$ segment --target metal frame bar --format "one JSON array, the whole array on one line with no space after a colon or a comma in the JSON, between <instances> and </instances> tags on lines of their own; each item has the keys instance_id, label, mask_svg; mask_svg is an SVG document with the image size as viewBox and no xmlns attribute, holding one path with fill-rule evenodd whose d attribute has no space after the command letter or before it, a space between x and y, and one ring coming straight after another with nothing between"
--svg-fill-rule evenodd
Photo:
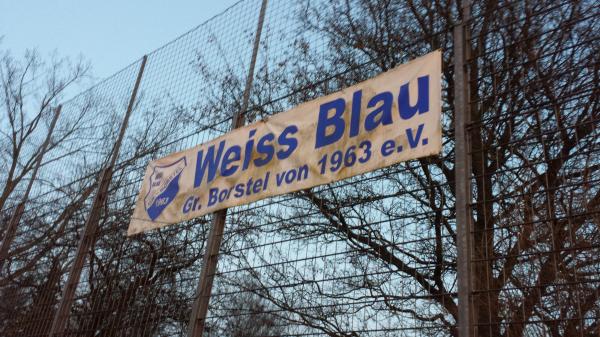
<instances>
[{"instance_id":1,"label":"metal frame bar","mask_svg":"<svg viewBox=\"0 0 600 337\"><path fill-rule=\"evenodd\" d=\"M227 208L214 213L203 261L199 283L195 294L195 298L188 326L188 337L201 337L203 336L213 283L218 261L218 256L222 240L227 212ZM262 31L267 4L268 0L263 0L260 11L253 47L250 65L245 85L241 109L233 116L232 120L231 129L235 129L244 125L245 121L244 114L248 108L250 92L253 84L254 72Z\"/></svg>"},{"instance_id":2,"label":"metal frame bar","mask_svg":"<svg viewBox=\"0 0 600 337\"><path fill-rule=\"evenodd\" d=\"M470 148L467 129L470 119L468 99L468 70L467 66L468 46L468 30L466 26L470 19L470 0L459 1L462 19L454 28L453 36L454 48L454 76L455 148L456 220L456 231L458 255L457 260L458 298L458 333L459 337L469 337L474 336L472 320L472 304L471 297L472 291L471 268L471 241L472 219L470 209L471 194L470 181L471 166L469 154Z\"/></svg>"},{"instance_id":3,"label":"metal frame bar","mask_svg":"<svg viewBox=\"0 0 600 337\"><path fill-rule=\"evenodd\" d=\"M106 202L108 195L108 189L112 179L113 169L119 154L120 149L129 120L135 101L148 56L144 55L140 67L125 115L124 119L121 125L118 137L112 150L109 164L100 172L98 180L98 189L91 209L85 224L83 234L79 242L75 258L71 266L67 282L64 288L58 309L55 313L49 337L64 335L75 293L81 274L85 260L86 255L92 245L95 241L95 237L102 209Z\"/></svg>"},{"instance_id":4,"label":"metal frame bar","mask_svg":"<svg viewBox=\"0 0 600 337\"><path fill-rule=\"evenodd\" d=\"M16 233L17 228L25 209L25 204L27 203L32 186L37 176L38 171L41 166L43 158L45 154L53 132L61 111L63 105L59 105L56 109L47 134L38 154L33 171L25 192L20 203L16 207L12 215L5 233L0 249L0 273L5 263L8 258L8 254Z\"/></svg>"}]
</instances>

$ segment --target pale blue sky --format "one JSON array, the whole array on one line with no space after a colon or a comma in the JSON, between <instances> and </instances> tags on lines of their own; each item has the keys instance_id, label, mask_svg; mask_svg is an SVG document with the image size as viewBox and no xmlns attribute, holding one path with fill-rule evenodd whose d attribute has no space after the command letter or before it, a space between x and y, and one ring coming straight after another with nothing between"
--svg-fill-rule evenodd
<instances>
[{"instance_id":1,"label":"pale blue sky","mask_svg":"<svg viewBox=\"0 0 600 337\"><path fill-rule=\"evenodd\" d=\"M217 1L199 0L100 0L93 1L76 0L0 0L0 36L4 36L0 48L10 50L15 56L22 55L26 48L37 48L44 56L56 50L60 56L76 57L81 54L92 63L94 77L99 78L107 77L137 59L218 14L239 0L221 0Z\"/></svg>"}]
</instances>

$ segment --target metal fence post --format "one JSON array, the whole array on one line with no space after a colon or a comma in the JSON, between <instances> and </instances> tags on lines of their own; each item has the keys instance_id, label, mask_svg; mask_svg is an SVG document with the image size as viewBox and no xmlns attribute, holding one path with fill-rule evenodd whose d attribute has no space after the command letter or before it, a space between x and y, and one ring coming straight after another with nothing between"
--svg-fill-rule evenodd
<instances>
[{"instance_id":1,"label":"metal fence post","mask_svg":"<svg viewBox=\"0 0 600 337\"><path fill-rule=\"evenodd\" d=\"M28 200L29 194L36 177L49 143L57 121L59 117L62 107L60 104L56 109L47 134L38 154L36 160L31 177L21 201L14 210L5 233L0 249L0 273L8 257L9 250L12 244L19 223L24 212L25 205Z\"/></svg>"},{"instance_id":2,"label":"metal fence post","mask_svg":"<svg viewBox=\"0 0 600 337\"><path fill-rule=\"evenodd\" d=\"M468 51L467 28L470 18L470 0L460 1L463 20L454 27L453 37L454 43L454 93L455 99L454 103L455 121L455 171L456 199L455 203L456 211L456 231L458 255L457 259L458 297L458 306L459 310L458 325L459 337L469 337L474 336L472 317L472 303L471 299L472 289L471 270L470 266L471 260L471 221L470 204L471 198L470 175L471 171L469 153L470 148L467 128L470 119L468 106L467 59Z\"/></svg>"},{"instance_id":3,"label":"metal fence post","mask_svg":"<svg viewBox=\"0 0 600 337\"><path fill-rule=\"evenodd\" d=\"M67 282L63 290L62 296L57 310L55 313L49 337L63 336L66 328L72 303L85 261L85 257L95 239L95 235L100 217L102 209L107 199L108 189L111 182L114 166L118 157L121 145L135 101L147 59L144 54L123 121L120 128L119 134L112 150L110 160L107 166L101 170L98 180L98 188L77 249L75 258L71 266Z\"/></svg>"},{"instance_id":4,"label":"metal fence post","mask_svg":"<svg viewBox=\"0 0 600 337\"><path fill-rule=\"evenodd\" d=\"M202 337L204 332L205 325L215 272L217 267L219 250L221 245L224 229L227 209L223 209L213 214L213 218L205 252L198 286L195 294L195 298L188 326L188 337ZM243 115L247 110L249 102L249 98L254 76L254 72L267 4L267 0L263 0L260 11L253 47L250 65L245 85L241 109L233 116L232 120L231 129L235 129L243 126L245 120Z\"/></svg>"}]
</instances>

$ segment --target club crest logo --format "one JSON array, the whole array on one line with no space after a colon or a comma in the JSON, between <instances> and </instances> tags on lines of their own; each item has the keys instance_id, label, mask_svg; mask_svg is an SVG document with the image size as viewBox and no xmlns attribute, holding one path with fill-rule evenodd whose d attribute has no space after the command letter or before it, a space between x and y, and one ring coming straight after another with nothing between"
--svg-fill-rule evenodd
<instances>
[{"instance_id":1,"label":"club crest logo","mask_svg":"<svg viewBox=\"0 0 600 337\"><path fill-rule=\"evenodd\" d=\"M181 174L186 166L186 158L185 156L170 164L159 166L155 166L148 182L149 186L148 192L144 200L144 205L150 219L154 220L159 217L162 212L175 198L179 190L179 182Z\"/></svg>"}]
</instances>

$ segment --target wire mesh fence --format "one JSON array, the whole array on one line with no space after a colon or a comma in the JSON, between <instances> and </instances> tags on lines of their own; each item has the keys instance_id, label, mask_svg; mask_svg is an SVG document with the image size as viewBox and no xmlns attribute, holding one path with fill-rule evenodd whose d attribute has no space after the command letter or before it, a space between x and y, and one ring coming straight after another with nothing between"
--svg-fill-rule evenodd
<instances>
[{"instance_id":1,"label":"wire mesh fence","mask_svg":"<svg viewBox=\"0 0 600 337\"><path fill-rule=\"evenodd\" d=\"M471 109L481 111L470 128L472 147L474 199L472 206L474 215L472 261L474 276L473 302L479 336L494 336L502 334L509 336L593 336L599 334L598 319L599 274L597 181L598 123L598 59L593 50L598 44L598 7L590 3L550 2L530 6L526 4L507 4L486 15L483 9L473 20L472 40L476 48L472 55L471 88ZM491 42L503 39L501 44Z\"/></svg>"},{"instance_id":2,"label":"wire mesh fence","mask_svg":"<svg viewBox=\"0 0 600 337\"><path fill-rule=\"evenodd\" d=\"M455 72L453 27L461 23L461 8L454 2L331 0L293 2L270 0L267 7L248 108L241 114L250 123L357 83L438 48L443 51L443 149L440 155L406 162L346 180L229 209L203 336L458 336L458 309L455 154L454 109ZM466 24L468 112L467 142L470 171L470 304L472 329L476 336L600 336L600 322L599 139L598 134L599 6L592 1L495 2L474 0ZM208 216L131 237L125 235L146 164L151 160L202 143L228 132L233 114L240 110L261 2L245 0L149 54L102 213L67 315L64 336L186 336L212 216ZM63 104L62 112L8 254L0 269L0 336L49 336L98 185L100 173L108 162L140 67L139 60ZM11 161L5 160L1 167L2 236L31 172L25 169L21 181L11 174ZM17 171L34 155L47 130L42 122L18 159Z\"/></svg>"}]
</instances>

